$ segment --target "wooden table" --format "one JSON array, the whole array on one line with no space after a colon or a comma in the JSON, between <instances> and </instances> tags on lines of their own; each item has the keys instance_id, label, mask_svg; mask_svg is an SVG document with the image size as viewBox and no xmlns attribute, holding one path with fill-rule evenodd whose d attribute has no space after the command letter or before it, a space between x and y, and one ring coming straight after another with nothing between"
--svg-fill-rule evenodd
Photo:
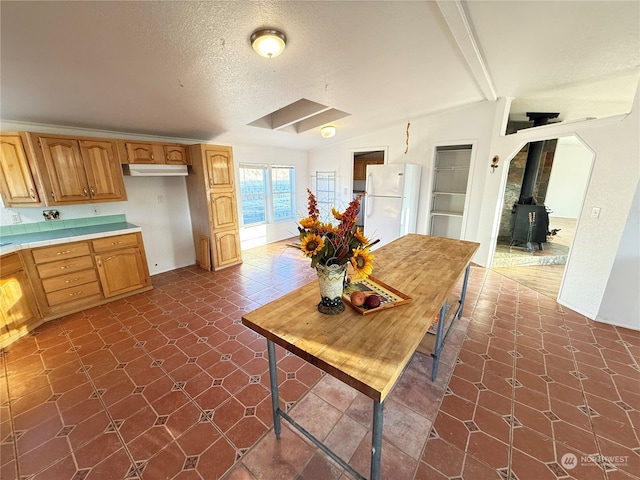
<instances>
[{"instance_id":1,"label":"wooden table","mask_svg":"<svg viewBox=\"0 0 640 480\"><path fill-rule=\"evenodd\" d=\"M370 479L378 480L380 475L383 406L384 402L437 315L443 320L439 322L433 373L437 372L437 362L444 335L444 307L448 296L464 273L464 279L457 317L461 314L471 258L479 247L478 243L414 234L409 234L375 251L374 264L374 275L385 283L412 298L410 303L363 316L348 307L339 315L330 316L319 313L316 307L320 299L317 282L312 282L243 316L242 323L267 339L275 435L280 436L280 416L297 428L315 444L358 479L364 478L336 454L330 450L279 408L275 352L275 343L370 397L374 404L373 412L372 453Z\"/></svg>"}]
</instances>

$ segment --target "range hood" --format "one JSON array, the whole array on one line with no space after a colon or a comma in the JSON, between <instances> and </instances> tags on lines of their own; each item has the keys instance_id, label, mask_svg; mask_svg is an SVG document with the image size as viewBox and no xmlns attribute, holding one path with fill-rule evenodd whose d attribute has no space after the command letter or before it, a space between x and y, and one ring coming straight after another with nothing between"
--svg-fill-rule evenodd
<instances>
[{"instance_id":1,"label":"range hood","mask_svg":"<svg viewBox=\"0 0 640 480\"><path fill-rule=\"evenodd\" d=\"M124 175L135 176L187 176L188 174L187 165L152 164L122 164Z\"/></svg>"}]
</instances>

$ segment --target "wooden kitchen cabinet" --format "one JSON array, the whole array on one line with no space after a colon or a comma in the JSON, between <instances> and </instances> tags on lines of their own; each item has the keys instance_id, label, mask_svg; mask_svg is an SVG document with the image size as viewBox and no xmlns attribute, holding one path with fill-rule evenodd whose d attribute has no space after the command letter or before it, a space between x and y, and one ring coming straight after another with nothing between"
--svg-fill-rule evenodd
<instances>
[{"instance_id":1,"label":"wooden kitchen cabinet","mask_svg":"<svg viewBox=\"0 0 640 480\"><path fill-rule=\"evenodd\" d=\"M49 320L109 302L132 294L146 291L152 288L141 232L133 232L89 240L23 250L21 252L26 274L33 289L28 298L34 298L43 321Z\"/></svg>"},{"instance_id":2,"label":"wooden kitchen cabinet","mask_svg":"<svg viewBox=\"0 0 640 480\"><path fill-rule=\"evenodd\" d=\"M41 194L41 188L32 146L26 135L21 132L9 132L0 134L0 192L5 207L26 207L43 205Z\"/></svg>"},{"instance_id":3,"label":"wooden kitchen cabinet","mask_svg":"<svg viewBox=\"0 0 640 480\"><path fill-rule=\"evenodd\" d=\"M132 233L92 241L93 249L96 253L95 260L104 296L106 298L145 288L151 285L142 239L140 233Z\"/></svg>"},{"instance_id":4,"label":"wooden kitchen cabinet","mask_svg":"<svg viewBox=\"0 0 640 480\"><path fill-rule=\"evenodd\" d=\"M366 169L367 165L376 165L385 163L383 159L375 159L359 158L354 159L354 165L353 180L366 180Z\"/></svg>"},{"instance_id":5,"label":"wooden kitchen cabinet","mask_svg":"<svg viewBox=\"0 0 640 480\"><path fill-rule=\"evenodd\" d=\"M65 243L52 246L31 249L23 252L26 265L40 310L45 318L80 310L101 302L103 298L95 267L89 241Z\"/></svg>"},{"instance_id":6,"label":"wooden kitchen cabinet","mask_svg":"<svg viewBox=\"0 0 640 480\"><path fill-rule=\"evenodd\" d=\"M34 296L29 281L22 264L19 253L11 253L0 258L0 349L8 345L8 344L24 335L39 324L41 319L34 300Z\"/></svg>"},{"instance_id":7,"label":"wooden kitchen cabinet","mask_svg":"<svg viewBox=\"0 0 640 480\"><path fill-rule=\"evenodd\" d=\"M122 140L117 140L117 146L121 163L126 164L162 164L191 165L188 146L179 144L156 142L141 142Z\"/></svg>"},{"instance_id":8,"label":"wooden kitchen cabinet","mask_svg":"<svg viewBox=\"0 0 640 480\"><path fill-rule=\"evenodd\" d=\"M45 188L51 194L47 200L47 205L59 205L98 202L121 201L126 200L126 195L122 171L118 159L115 141L106 139L93 139L87 138L79 139L68 136L54 136L38 134L30 134L33 138L37 138L37 142L40 147L38 158L41 171L46 172L44 179Z\"/></svg>"},{"instance_id":9,"label":"wooden kitchen cabinet","mask_svg":"<svg viewBox=\"0 0 640 480\"><path fill-rule=\"evenodd\" d=\"M233 157L231 147L200 144L190 146L190 154L192 161L192 172L186 179L197 264L203 268L217 270L242 262L237 207Z\"/></svg>"},{"instance_id":10,"label":"wooden kitchen cabinet","mask_svg":"<svg viewBox=\"0 0 640 480\"><path fill-rule=\"evenodd\" d=\"M217 230L213 232L214 241L213 260L214 266L214 270L241 263L242 260L239 233L236 227L228 230Z\"/></svg>"}]
</instances>

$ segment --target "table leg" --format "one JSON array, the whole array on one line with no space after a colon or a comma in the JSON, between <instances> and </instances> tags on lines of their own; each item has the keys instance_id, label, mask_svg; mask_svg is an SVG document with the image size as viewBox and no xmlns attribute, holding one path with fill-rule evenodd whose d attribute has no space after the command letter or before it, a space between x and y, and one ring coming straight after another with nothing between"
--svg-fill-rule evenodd
<instances>
[{"instance_id":1,"label":"table leg","mask_svg":"<svg viewBox=\"0 0 640 480\"><path fill-rule=\"evenodd\" d=\"M271 389L272 410L274 425L274 432L278 440L280 438L281 428L281 420L278 413L279 405L279 399L278 386L277 373L275 349L275 344L271 341L267 339L267 346L269 369L269 373Z\"/></svg>"},{"instance_id":2,"label":"table leg","mask_svg":"<svg viewBox=\"0 0 640 480\"><path fill-rule=\"evenodd\" d=\"M439 317L436 334L436 339L433 354L432 352L433 360L432 373L431 377L432 381L436 381L439 364L439 359L440 353L442 349L444 341L444 326L446 314L447 303L446 301L440 310Z\"/></svg>"},{"instance_id":3,"label":"table leg","mask_svg":"<svg viewBox=\"0 0 640 480\"><path fill-rule=\"evenodd\" d=\"M381 455L382 441L383 413L384 404L381 402L374 401L373 412L372 439L371 467L370 472L370 480L379 480L380 478Z\"/></svg>"},{"instance_id":4,"label":"table leg","mask_svg":"<svg viewBox=\"0 0 640 480\"><path fill-rule=\"evenodd\" d=\"M460 305L458 314L458 318L461 318L465 300L467 287L470 271L470 264L466 267L460 298Z\"/></svg>"}]
</instances>

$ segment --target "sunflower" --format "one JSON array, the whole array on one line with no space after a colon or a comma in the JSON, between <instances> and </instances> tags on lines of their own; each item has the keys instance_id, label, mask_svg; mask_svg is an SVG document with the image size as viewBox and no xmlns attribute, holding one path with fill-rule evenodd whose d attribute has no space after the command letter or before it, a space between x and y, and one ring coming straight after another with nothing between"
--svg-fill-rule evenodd
<instances>
[{"instance_id":1,"label":"sunflower","mask_svg":"<svg viewBox=\"0 0 640 480\"><path fill-rule=\"evenodd\" d=\"M318 221L308 217L301 219L299 223L304 228L310 228L314 226L317 222Z\"/></svg>"},{"instance_id":2,"label":"sunflower","mask_svg":"<svg viewBox=\"0 0 640 480\"><path fill-rule=\"evenodd\" d=\"M373 269L373 265L372 260L374 255L370 253L368 248L358 248L354 250L353 255L350 259L352 265L355 271L359 276L363 278L367 278L371 273Z\"/></svg>"},{"instance_id":3,"label":"sunflower","mask_svg":"<svg viewBox=\"0 0 640 480\"><path fill-rule=\"evenodd\" d=\"M369 244L369 240L364 236L363 232L361 232L359 227L357 227L355 232L354 235L357 240L362 244L365 245Z\"/></svg>"},{"instance_id":4,"label":"sunflower","mask_svg":"<svg viewBox=\"0 0 640 480\"><path fill-rule=\"evenodd\" d=\"M333 208L332 209L332 213L333 217L337 220L342 220L342 218L343 214L338 211L337 209Z\"/></svg>"},{"instance_id":5,"label":"sunflower","mask_svg":"<svg viewBox=\"0 0 640 480\"><path fill-rule=\"evenodd\" d=\"M300 247L306 257L313 257L317 253L324 247L324 243L322 239L319 235L313 234L309 234L304 237L301 241Z\"/></svg>"}]
</instances>

